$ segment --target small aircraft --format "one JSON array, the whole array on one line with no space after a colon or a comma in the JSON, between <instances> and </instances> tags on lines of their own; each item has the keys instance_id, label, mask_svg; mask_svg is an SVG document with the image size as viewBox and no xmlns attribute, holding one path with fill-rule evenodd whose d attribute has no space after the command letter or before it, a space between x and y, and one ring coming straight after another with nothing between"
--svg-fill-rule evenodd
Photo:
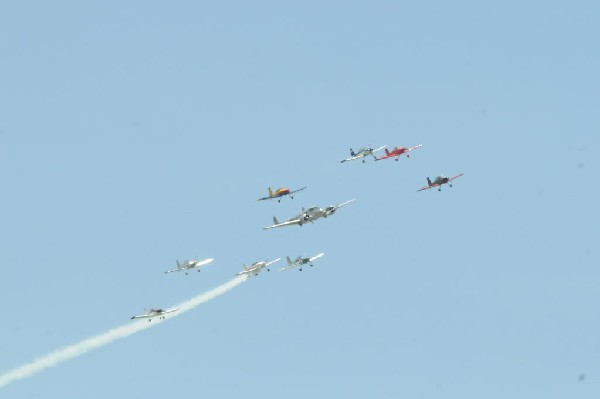
<instances>
[{"instance_id":1,"label":"small aircraft","mask_svg":"<svg viewBox=\"0 0 600 399\"><path fill-rule=\"evenodd\" d=\"M292 225L297 225L301 226L308 222L313 222L321 218L326 218L330 215L334 214L338 209L354 201L356 199L352 199L341 204L327 207L323 209L319 207L312 207L308 209L302 208L301 213L283 222L279 222L277 218L273 217L274 224L263 228L265 230Z\"/></svg>"},{"instance_id":2,"label":"small aircraft","mask_svg":"<svg viewBox=\"0 0 600 399\"><path fill-rule=\"evenodd\" d=\"M396 147L391 151L390 151L386 149L385 150L386 155L379 158L376 157L375 160L377 161L390 158L394 158L395 156L395 160L398 161L401 155L406 154L406 157L410 157L410 156L409 152L415 149L422 147L422 144L417 145L409 148L403 147Z\"/></svg>"},{"instance_id":3,"label":"small aircraft","mask_svg":"<svg viewBox=\"0 0 600 399\"><path fill-rule=\"evenodd\" d=\"M282 187L274 191L269 187L268 189L269 195L269 196L261 198L260 198L256 201L268 200L276 198L278 199L278 202L280 202L282 197L288 195L289 195L292 200L293 198L292 194L303 190L307 188L308 187L302 187L302 188L290 191L290 189Z\"/></svg>"},{"instance_id":4,"label":"small aircraft","mask_svg":"<svg viewBox=\"0 0 600 399\"><path fill-rule=\"evenodd\" d=\"M362 148L357 151L354 151L351 147L350 152L351 156L341 161L341 163L358 159L362 158L362 162L365 163L365 159L364 158L369 155L371 155L376 159L375 155L373 153L381 150L388 146L386 145L383 146L376 149L374 149L369 147L367 148Z\"/></svg>"},{"instance_id":5,"label":"small aircraft","mask_svg":"<svg viewBox=\"0 0 600 399\"><path fill-rule=\"evenodd\" d=\"M325 253L320 253L312 257L305 257L299 256L294 260L292 261L289 257L286 257L288 265L287 267L284 267L279 270L282 271L298 266L299 266L299 271L302 271L302 266L306 264L309 264L312 268L313 266L312 262L317 259L323 256L324 254Z\"/></svg>"},{"instance_id":6,"label":"small aircraft","mask_svg":"<svg viewBox=\"0 0 600 399\"><path fill-rule=\"evenodd\" d=\"M279 261L282 258L278 258L272 261L258 261L253 263L249 266L244 265L243 270L237 273L236 275L247 275L254 276L258 275L263 268L267 268L267 272L271 270L267 267L274 263Z\"/></svg>"},{"instance_id":7,"label":"small aircraft","mask_svg":"<svg viewBox=\"0 0 600 399\"><path fill-rule=\"evenodd\" d=\"M200 267L210 263L215 259L209 258L201 261L193 260L187 260L182 264L177 260L176 262L178 266L174 269L163 272L166 274L174 272L185 271L185 274L188 275L188 270L193 269L197 269L198 272L201 272Z\"/></svg>"},{"instance_id":8,"label":"small aircraft","mask_svg":"<svg viewBox=\"0 0 600 399\"><path fill-rule=\"evenodd\" d=\"M166 314L175 312L179 310L179 308L175 308L164 310L159 308L155 309L153 308L141 315L132 316L131 319L136 319L147 318L149 322L151 322L153 317L157 317L160 319L164 319Z\"/></svg>"},{"instance_id":9,"label":"small aircraft","mask_svg":"<svg viewBox=\"0 0 600 399\"><path fill-rule=\"evenodd\" d=\"M427 177L428 186L422 187L417 191L421 191L429 189L436 187L438 187L438 191L441 191L441 185L446 184L448 184L451 188L452 186L451 181L460 177L464 175L464 173L460 173L460 174L450 178L446 177L442 175L438 176L432 183L431 178Z\"/></svg>"}]
</instances>

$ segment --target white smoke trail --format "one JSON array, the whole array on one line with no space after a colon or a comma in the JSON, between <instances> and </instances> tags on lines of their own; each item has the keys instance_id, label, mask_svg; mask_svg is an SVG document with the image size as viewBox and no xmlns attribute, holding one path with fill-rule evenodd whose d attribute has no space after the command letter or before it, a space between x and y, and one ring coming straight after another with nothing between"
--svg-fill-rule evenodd
<instances>
[{"instance_id":1,"label":"white smoke trail","mask_svg":"<svg viewBox=\"0 0 600 399\"><path fill-rule=\"evenodd\" d=\"M65 361L82 355L92 350L108 344L118 339L124 338L161 323L153 323L138 321L118 327L75 344L55 351L45 356L12 370L0 375L0 389L14 381L26 378L49 367L55 366ZM180 309L172 314L165 315L166 319L173 318L186 312L229 291L247 280L248 275L241 275L224 284L197 296L176 306Z\"/></svg>"}]
</instances>

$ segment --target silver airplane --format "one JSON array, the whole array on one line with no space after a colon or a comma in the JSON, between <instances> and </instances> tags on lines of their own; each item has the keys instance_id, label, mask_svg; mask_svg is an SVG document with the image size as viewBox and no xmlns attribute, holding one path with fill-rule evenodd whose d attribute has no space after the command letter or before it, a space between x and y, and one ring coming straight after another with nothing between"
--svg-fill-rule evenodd
<instances>
[{"instance_id":1,"label":"silver airplane","mask_svg":"<svg viewBox=\"0 0 600 399\"><path fill-rule=\"evenodd\" d=\"M282 259L278 258L272 261L258 261L253 263L249 266L244 265L243 270L235 274L237 275L245 275L254 276L258 275L263 268L267 268L267 272L271 270L267 267L272 264Z\"/></svg>"},{"instance_id":2,"label":"silver airplane","mask_svg":"<svg viewBox=\"0 0 600 399\"><path fill-rule=\"evenodd\" d=\"M309 264L312 268L313 266L312 262L317 259L323 256L324 254L325 253L320 253L316 255L311 257L306 257L298 256L295 260L291 260L288 255L288 257L286 257L288 265L288 266L281 268L280 271L282 271L295 267L299 266L299 271L302 271L302 266L306 264Z\"/></svg>"},{"instance_id":3,"label":"silver airplane","mask_svg":"<svg viewBox=\"0 0 600 399\"><path fill-rule=\"evenodd\" d=\"M179 308L174 308L165 310L158 308L153 308L141 315L136 315L131 317L131 319L138 319L147 318L149 322L151 322L153 317L157 317L160 319L165 319L164 315L175 312L179 310Z\"/></svg>"},{"instance_id":4,"label":"silver airplane","mask_svg":"<svg viewBox=\"0 0 600 399\"><path fill-rule=\"evenodd\" d=\"M335 213L338 209L354 201L356 199L353 199L338 205L329 206L324 209L319 207L312 207L308 209L303 208L301 213L283 222L279 222L277 218L273 217L274 224L270 226L263 227L264 230L281 227L293 225L297 225L301 226L308 222L313 222L321 218L326 218L331 215Z\"/></svg>"},{"instance_id":5,"label":"silver airplane","mask_svg":"<svg viewBox=\"0 0 600 399\"><path fill-rule=\"evenodd\" d=\"M376 160L377 159L374 154L374 152L379 151L387 147L387 145L374 149L369 147L367 148L362 148L356 151L354 151L351 147L350 152L351 156L341 161L341 163L358 159L362 158L362 162L365 163L365 157L369 155L373 156Z\"/></svg>"},{"instance_id":6,"label":"silver airplane","mask_svg":"<svg viewBox=\"0 0 600 399\"><path fill-rule=\"evenodd\" d=\"M168 274L174 272L185 271L185 274L188 275L188 271L192 269L197 269L198 272L201 272L200 267L210 263L215 259L209 258L201 261L195 260L187 260L182 264L177 260L176 262L178 266L174 269L170 270L164 272L164 274Z\"/></svg>"}]
</instances>

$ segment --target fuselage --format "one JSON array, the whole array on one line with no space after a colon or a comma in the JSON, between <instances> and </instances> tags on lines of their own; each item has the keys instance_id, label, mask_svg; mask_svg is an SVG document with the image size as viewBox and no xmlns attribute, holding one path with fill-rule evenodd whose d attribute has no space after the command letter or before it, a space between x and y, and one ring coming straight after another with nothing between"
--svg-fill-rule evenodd
<instances>
[{"instance_id":1,"label":"fuselage","mask_svg":"<svg viewBox=\"0 0 600 399\"><path fill-rule=\"evenodd\" d=\"M373 150L369 148L362 148L357 151L355 151L351 150L351 155L354 156L366 156L372 154Z\"/></svg>"},{"instance_id":2,"label":"fuselage","mask_svg":"<svg viewBox=\"0 0 600 399\"><path fill-rule=\"evenodd\" d=\"M279 197L284 195L288 195L290 192L291 191L287 188L280 188L276 190L275 191L273 194L274 197Z\"/></svg>"},{"instance_id":3,"label":"fuselage","mask_svg":"<svg viewBox=\"0 0 600 399\"><path fill-rule=\"evenodd\" d=\"M434 184L443 184L448 183L449 179L448 177L442 176L438 176L433 183Z\"/></svg>"},{"instance_id":4,"label":"fuselage","mask_svg":"<svg viewBox=\"0 0 600 399\"><path fill-rule=\"evenodd\" d=\"M398 156L404 154L407 150L407 148L405 147L396 147L386 155L394 156Z\"/></svg>"}]
</instances>

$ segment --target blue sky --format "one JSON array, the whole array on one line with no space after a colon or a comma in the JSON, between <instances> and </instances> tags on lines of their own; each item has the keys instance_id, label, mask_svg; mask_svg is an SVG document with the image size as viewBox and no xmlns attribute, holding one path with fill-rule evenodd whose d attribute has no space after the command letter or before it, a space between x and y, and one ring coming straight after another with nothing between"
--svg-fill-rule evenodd
<instances>
[{"instance_id":1,"label":"blue sky","mask_svg":"<svg viewBox=\"0 0 600 399\"><path fill-rule=\"evenodd\" d=\"M595 398L600 387L600 324L597 317L598 283L598 175L600 64L597 43L600 5L591 1L474 2L272 2L201 4L194 2L18 2L0 6L0 165L3 180L0 291L2 313L0 373L124 323L145 308L173 305L230 280L245 262L326 252L311 270L264 273L194 311L3 388L5 397L42 398L129 396L136 397L190 396L280 398L329 397L504 398L508 397ZM274 216L285 220L304 206L337 204L352 198L357 200L329 219L308 226L262 231ZM339 163L351 147L420 144L424 146L398 162ZM163 275L179 259L215 257L203 274ZM309 187L282 204L257 202L269 186ZM452 188L417 193L427 176L465 174Z\"/></svg>"}]
</instances>

